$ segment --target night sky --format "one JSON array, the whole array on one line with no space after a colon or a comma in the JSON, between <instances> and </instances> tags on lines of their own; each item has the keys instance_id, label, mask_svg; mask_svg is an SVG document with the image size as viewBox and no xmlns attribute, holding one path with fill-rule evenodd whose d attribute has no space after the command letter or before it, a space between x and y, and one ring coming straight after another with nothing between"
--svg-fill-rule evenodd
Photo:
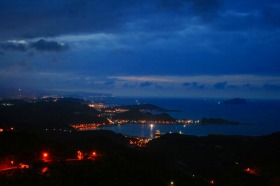
<instances>
[{"instance_id":1,"label":"night sky","mask_svg":"<svg viewBox=\"0 0 280 186\"><path fill-rule=\"evenodd\" d=\"M111 93L116 96L150 96L173 97L233 97L256 98L280 98L280 0L124 0L0 0L0 82L1 92L9 89L66 91L73 92L79 91L86 92Z\"/></svg>"}]
</instances>

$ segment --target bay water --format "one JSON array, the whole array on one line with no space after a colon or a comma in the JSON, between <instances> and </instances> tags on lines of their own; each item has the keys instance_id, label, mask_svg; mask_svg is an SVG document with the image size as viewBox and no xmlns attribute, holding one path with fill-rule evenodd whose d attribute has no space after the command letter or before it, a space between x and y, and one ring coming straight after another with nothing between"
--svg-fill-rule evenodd
<instances>
[{"instance_id":1,"label":"bay water","mask_svg":"<svg viewBox=\"0 0 280 186\"><path fill-rule=\"evenodd\" d=\"M213 118L222 118L231 121L237 121L247 125L223 125L219 124L199 125L195 124L185 125L181 124L171 125L153 124L153 128L148 124L127 124L100 128L114 131L114 132L125 135L145 137L152 137L157 129L162 133L180 133L188 135L193 135L202 136L214 134L231 135L240 135L255 136L266 135L280 131L280 100L253 100L248 99L246 104L241 105L223 104L224 99L206 99L174 98L134 98L114 97L112 98L102 98L104 102L112 106L121 105L146 104L153 104L168 110L180 110L180 112L166 112L177 119L186 119L199 120L204 117Z\"/></svg>"}]
</instances>

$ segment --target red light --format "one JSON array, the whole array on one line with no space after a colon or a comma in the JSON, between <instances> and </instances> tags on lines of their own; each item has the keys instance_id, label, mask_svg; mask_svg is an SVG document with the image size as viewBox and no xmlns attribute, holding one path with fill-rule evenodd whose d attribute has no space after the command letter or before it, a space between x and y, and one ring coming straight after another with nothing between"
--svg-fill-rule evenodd
<instances>
[{"instance_id":1,"label":"red light","mask_svg":"<svg viewBox=\"0 0 280 186\"><path fill-rule=\"evenodd\" d=\"M44 173L48 171L48 167L45 167L41 169L41 173Z\"/></svg>"},{"instance_id":2,"label":"red light","mask_svg":"<svg viewBox=\"0 0 280 186\"><path fill-rule=\"evenodd\" d=\"M43 157L46 158L48 157L48 153L43 153Z\"/></svg>"},{"instance_id":3,"label":"red light","mask_svg":"<svg viewBox=\"0 0 280 186\"><path fill-rule=\"evenodd\" d=\"M13 159L10 163L11 163L12 166L14 163Z\"/></svg>"},{"instance_id":4,"label":"red light","mask_svg":"<svg viewBox=\"0 0 280 186\"><path fill-rule=\"evenodd\" d=\"M210 183L212 185L216 184L215 183L214 180L211 180Z\"/></svg>"},{"instance_id":5,"label":"red light","mask_svg":"<svg viewBox=\"0 0 280 186\"><path fill-rule=\"evenodd\" d=\"M96 156L96 152L92 152L92 155L95 156Z\"/></svg>"}]
</instances>

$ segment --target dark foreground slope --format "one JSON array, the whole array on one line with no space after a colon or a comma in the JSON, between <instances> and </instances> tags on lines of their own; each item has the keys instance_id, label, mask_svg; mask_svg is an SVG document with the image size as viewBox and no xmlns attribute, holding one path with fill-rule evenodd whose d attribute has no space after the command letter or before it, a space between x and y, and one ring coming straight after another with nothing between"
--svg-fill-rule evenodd
<instances>
[{"instance_id":1,"label":"dark foreground slope","mask_svg":"<svg viewBox=\"0 0 280 186\"><path fill-rule=\"evenodd\" d=\"M231 186L232 185L252 185L256 186L275 185L279 185L280 172L278 167L280 163L279 159L280 155L280 133L261 137L227 136L212 136L202 137L188 136L176 134L167 134L158 139L152 140L146 148L139 149L130 145L128 139L120 134L116 134L110 131L101 131L81 132L46 132L42 133L10 132L0 133L1 148L0 149L0 163L12 159L16 162L22 162L32 165L30 169L26 170L18 170L9 174L0 172L0 181L1 185L137 185L170 185L172 181L176 185L212 185L210 184ZM77 151L87 152L89 153L93 151L97 153L96 158L77 161L72 161L77 156ZM49 162L42 163L39 160L40 153L45 151L49 152L50 156ZM48 172L43 174L40 169L48 166ZM249 168L252 171L245 171Z\"/></svg>"},{"instance_id":2,"label":"dark foreground slope","mask_svg":"<svg viewBox=\"0 0 280 186\"><path fill-rule=\"evenodd\" d=\"M150 142L147 148L149 152L166 160L166 162L172 162L173 166L185 173L200 176L204 178L214 179L217 185L225 185L229 186L240 185L280 185L280 171L279 167L280 163L280 133L276 133L268 136L257 137L235 136L211 135L213 136L201 137L190 136L175 134L167 134L156 140Z\"/></svg>"}]
</instances>

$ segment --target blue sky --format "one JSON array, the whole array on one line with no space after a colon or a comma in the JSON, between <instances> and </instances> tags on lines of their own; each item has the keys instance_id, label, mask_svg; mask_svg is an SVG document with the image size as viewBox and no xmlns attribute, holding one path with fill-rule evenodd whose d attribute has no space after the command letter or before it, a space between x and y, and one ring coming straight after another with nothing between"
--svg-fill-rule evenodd
<instances>
[{"instance_id":1,"label":"blue sky","mask_svg":"<svg viewBox=\"0 0 280 186\"><path fill-rule=\"evenodd\" d=\"M0 0L0 85L3 90L12 88L26 90L45 90L97 92L110 93L117 96L207 97L280 98L280 0L238 0L234 1L224 0L113 0L25 0Z\"/></svg>"}]
</instances>

